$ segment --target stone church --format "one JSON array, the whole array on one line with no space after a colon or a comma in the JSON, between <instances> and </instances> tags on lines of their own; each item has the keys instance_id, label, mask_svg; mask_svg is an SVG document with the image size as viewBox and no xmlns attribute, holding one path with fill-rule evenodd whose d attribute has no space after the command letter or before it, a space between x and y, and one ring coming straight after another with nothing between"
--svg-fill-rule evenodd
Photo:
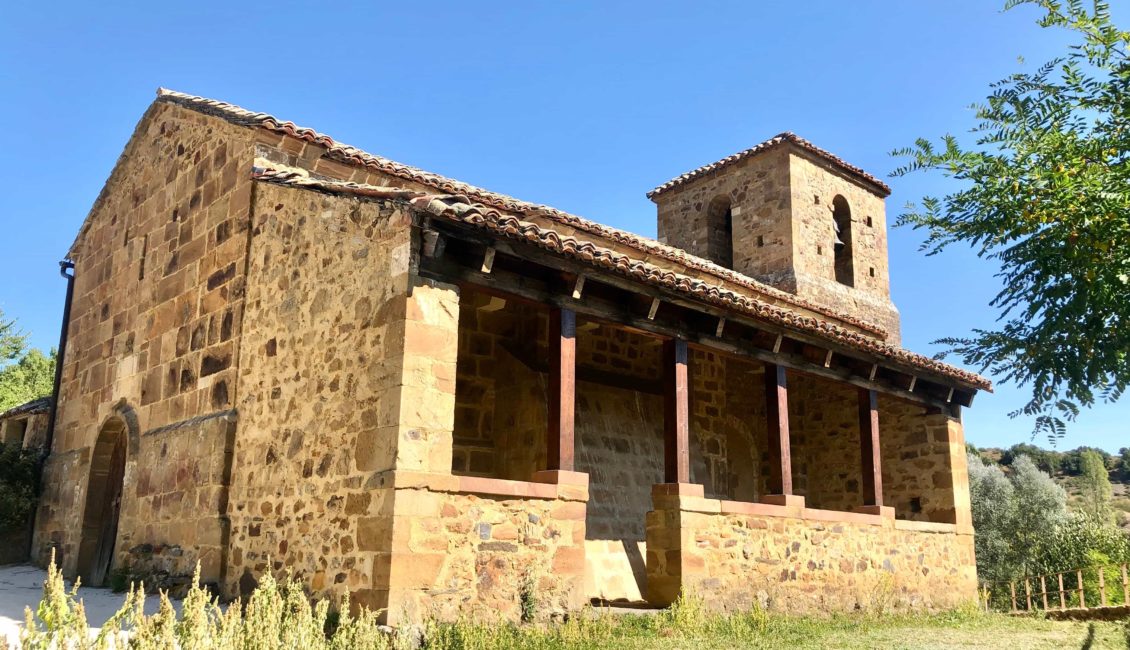
<instances>
[{"instance_id":1,"label":"stone church","mask_svg":"<svg viewBox=\"0 0 1130 650\"><path fill-rule=\"evenodd\" d=\"M168 585L182 584L195 568L227 598L248 591L263 574L288 568L316 594L383 609L389 622L472 615L517 617L523 598L557 612L600 601L668 604L684 589L717 608L763 607L792 612L851 610L883 598L903 607L942 609L977 597L961 410L990 385L984 378L900 348L899 314L890 300L884 182L790 132L682 175L648 193L658 210L658 241L430 173L347 146L315 131L218 101L162 90L141 119L68 253L74 275L57 412L33 539L33 558L42 563L54 552L66 574L100 585L117 570Z\"/></svg>"}]
</instances>

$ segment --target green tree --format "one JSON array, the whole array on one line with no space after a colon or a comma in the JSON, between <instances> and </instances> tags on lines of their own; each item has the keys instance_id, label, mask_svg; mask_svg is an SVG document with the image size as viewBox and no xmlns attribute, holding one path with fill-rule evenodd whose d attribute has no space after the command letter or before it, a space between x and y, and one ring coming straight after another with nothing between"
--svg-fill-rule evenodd
<instances>
[{"instance_id":1,"label":"green tree","mask_svg":"<svg viewBox=\"0 0 1130 650\"><path fill-rule=\"evenodd\" d=\"M1007 581L1032 571L1039 559L1039 550L1047 539L1066 519L1066 492L1024 455L1014 459L1011 475L1006 476L1000 466L986 464L973 455L968 458L972 511L975 534L975 547L979 577L989 581Z\"/></svg>"},{"instance_id":2,"label":"green tree","mask_svg":"<svg viewBox=\"0 0 1130 650\"><path fill-rule=\"evenodd\" d=\"M1051 440L1061 436L1082 407L1118 399L1130 381L1130 100L1130 33L1113 26L1107 2L1096 0L1088 8L1082 0L1007 0L1006 10L1021 4L1042 8L1041 26L1067 28L1078 40L1065 54L1029 72L1014 74L992 85L986 103L975 106L977 119L969 142L946 134L938 147L926 138L893 153L909 161L893 173L895 177L923 169L955 180L955 191L941 198L925 196L920 206L910 206L897 222L928 231L923 246L931 255L958 241L1000 264L1003 288L991 302L1000 312L999 327L941 341L966 363L990 372L1001 381L1031 388L1031 396L1026 405L1012 414L1034 416L1035 433L1045 432Z\"/></svg>"},{"instance_id":3,"label":"green tree","mask_svg":"<svg viewBox=\"0 0 1130 650\"><path fill-rule=\"evenodd\" d=\"M52 394L56 357L56 350L51 350L50 355L45 355L39 350L34 348L24 353L19 361L0 368L0 412L34 399Z\"/></svg>"},{"instance_id":4,"label":"green tree","mask_svg":"<svg viewBox=\"0 0 1130 650\"><path fill-rule=\"evenodd\" d=\"M1120 472L1123 482L1130 482L1130 447L1124 447L1119 450L1120 464Z\"/></svg>"},{"instance_id":5,"label":"green tree","mask_svg":"<svg viewBox=\"0 0 1130 650\"><path fill-rule=\"evenodd\" d=\"M26 344L26 336L16 329L16 324L14 320L5 320L4 312L0 308L0 367L9 362L19 357L24 351Z\"/></svg>"},{"instance_id":6,"label":"green tree","mask_svg":"<svg viewBox=\"0 0 1130 650\"><path fill-rule=\"evenodd\" d=\"M1113 523L1113 513L1111 509L1112 489L1106 465L1101 455L1092 450L1086 450L1081 453L1082 472L1079 481L1083 500L1081 509L1096 521Z\"/></svg>"}]
</instances>

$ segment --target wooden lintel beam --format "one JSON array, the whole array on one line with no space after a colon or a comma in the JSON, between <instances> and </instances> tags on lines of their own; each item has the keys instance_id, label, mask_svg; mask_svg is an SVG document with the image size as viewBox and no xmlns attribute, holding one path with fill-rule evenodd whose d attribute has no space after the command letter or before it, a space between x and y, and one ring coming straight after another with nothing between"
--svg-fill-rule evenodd
<instances>
[{"instance_id":1,"label":"wooden lintel beam","mask_svg":"<svg viewBox=\"0 0 1130 650\"><path fill-rule=\"evenodd\" d=\"M547 291L540 283L527 277L498 270L488 275L445 261L425 261L420 270L422 275L439 281L453 283L511 299L519 299L533 304L571 309L587 318L624 328L646 336L661 338L679 337L696 346L744 358L781 365L791 369L821 377L879 391L912 402L940 407L946 406L943 401L921 393L911 393L903 388L878 379L873 380L853 374L849 368L824 368L796 354L781 352L784 335L778 335L771 350L756 345L749 341L713 337L713 332L701 332L684 325L673 325L658 319L648 319L640 315L632 306L590 296L583 302L573 301L569 295Z\"/></svg>"},{"instance_id":2,"label":"wooden lintel beam","mask_svg":"<svg viewBox=\"0 0 1130 650\"><path fill-rule=\"evenodd\" d=\"M791 330L747 316L733 313L709 304L654 286L643 284L636 280L620 276L611 271L598 274L599 282L633 293L659 299L664 302L691 309L717 317L725 317L746 326L827 349L830 342L817 336ZM535 246L493 237L447 221L433 220L430 225L438 230L447 230L458 234L459 239L528 261L541 266L571 273L593 275L593 267L582 261L563 257L541 249ZM833 350L838 354L853 357L853 348L837 346ZM893 363L891 369L904 374L910 374L909 369ZM970 385L965 388L972 391L978 390ZM941 381L948 386L950 381Z\"/></svg>"}]
</instances>

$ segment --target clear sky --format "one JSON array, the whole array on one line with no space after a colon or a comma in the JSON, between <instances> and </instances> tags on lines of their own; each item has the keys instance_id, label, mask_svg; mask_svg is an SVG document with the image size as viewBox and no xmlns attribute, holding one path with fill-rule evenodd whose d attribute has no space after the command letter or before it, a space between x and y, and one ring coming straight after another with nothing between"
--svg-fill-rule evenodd
<instances>
[{"instance_id":1,"label":"clear sky","mask_svg":"<svg viewBox=\"0 0 1130 650\"><path fill-rule=\"evenodd\" d=\"M1001 13L1002 0L785 1L752 2L274 3L77 3L13 2L0 22L0 123L6 131L6 153L0 156L0 306L44 349L56 343L64 288L57 266L158 85L223 100L297 122L374 153L649 236L655 236L655 209L644 192L678 174L789 129L883 178L897 165L887 152L921 137L965 132L974 120L968 105L985 97L989 83L1023 67L1031 68L1065 50L1066 34L1037 28L1033 7ZM929 355L939 351L930 341L993 325L988 303L999 287L995 267L960 249L927 259L918 249L921 233L893 228L890 246L893 297L902 314L904 346ZM1030 441L1031 422L1005 415L1024 403L1024 392L1002 385L994 395L980 395L966 414L967 438L980 447ZM1111 450L1130 445L1130 400L1084 414L1059 446L1095 445ZM939 178L923 176L890 180L889 221L909 202L946 189ZM1115 22L1130 23L1130 2L1115 0Z\"/></svg>"}]
</instances>

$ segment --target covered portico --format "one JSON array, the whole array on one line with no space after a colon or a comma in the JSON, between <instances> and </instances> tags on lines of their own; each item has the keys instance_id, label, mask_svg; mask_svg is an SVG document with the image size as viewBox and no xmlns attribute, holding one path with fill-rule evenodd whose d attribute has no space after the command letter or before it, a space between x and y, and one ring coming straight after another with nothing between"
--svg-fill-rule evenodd
<instances>
[{"instance_id":1,"label":"covered portico","mask_svg":"<svg viewBox=\"0 0 1130 650\"><path fill-rule=\"evenodd\" d=\"M459 345L451 471L480 493L519 494L530 484L587 478L584 597L602 600L645 600L662 606L688 588L729 607L748 605L752 600L785 603L796 609L830 602L849 609L887 580L911 599L965 598L976 590L960 410L984 386L948 367L886 345L869 326L769 292L761 295L719 278L695 278L516 220L422 218L419 222L418 275L459 289Z\"/></svg>"}]
</instances>

